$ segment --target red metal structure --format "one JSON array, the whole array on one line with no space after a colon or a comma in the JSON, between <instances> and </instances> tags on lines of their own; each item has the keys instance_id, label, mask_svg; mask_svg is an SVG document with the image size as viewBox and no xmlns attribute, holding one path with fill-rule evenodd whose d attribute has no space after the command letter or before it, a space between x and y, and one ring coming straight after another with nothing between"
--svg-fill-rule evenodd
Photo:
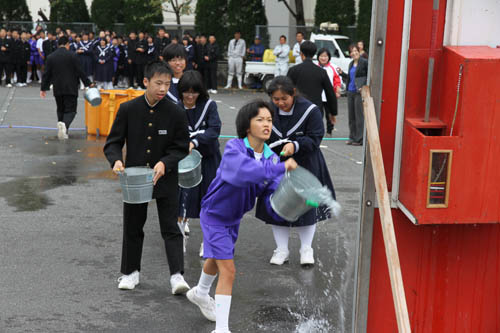
<instances>
[{"instance_id":1,"label":"red metal structure","mask_svg":"<svg viewBox=\"0 0 500 333\"><path fill-rule=\"evenodd\" d=\"M400 170L399 194L398 198L401 209L394 207L392 211L412 332L500 332L500 50L486 46L442 46L448 7L453 1L440 1L436 10L436 0L414 0L411 9L411 25L409 41ZM378 46L384 48L379 127L382 150L389 190L392 186L396 136L397 113L404 11L404 0L385 1L387 7L385 39ZM375 208L372 237L366 326L355 321L355 329L371 332L397 332L397 326L378 212ZM429 120L425 122L427 70L430 57L434 59ZM463 29L475 29L472 25Z\"/></svg>"}]
</instances>

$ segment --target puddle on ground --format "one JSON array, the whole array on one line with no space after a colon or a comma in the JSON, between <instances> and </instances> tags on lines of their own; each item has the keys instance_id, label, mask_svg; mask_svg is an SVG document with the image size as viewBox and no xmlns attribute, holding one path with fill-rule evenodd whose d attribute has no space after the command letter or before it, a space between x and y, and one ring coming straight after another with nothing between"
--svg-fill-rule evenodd
<instances>
[{"instance_id":1,"label":"puddle on ground","mask_svg":"<svg viewBox=\"0 0 500 333\"><path fill-rule=\"evenodd\" d=\"M73 185L78 179L74 176L49 176L47 177L25 177L2 183L0 183L0 197L4 198L9 206L15 207L17 212L36 211L44 209L48 206L53 204L53 201L43 192L49 190L62 186Z\"/></svg>"}]
</instances>

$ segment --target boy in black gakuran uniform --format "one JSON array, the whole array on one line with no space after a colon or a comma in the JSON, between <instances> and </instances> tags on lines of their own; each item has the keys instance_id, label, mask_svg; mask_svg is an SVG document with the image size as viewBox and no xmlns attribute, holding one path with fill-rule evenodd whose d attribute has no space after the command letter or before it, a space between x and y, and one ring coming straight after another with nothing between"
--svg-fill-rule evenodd
<instances>
[{"instance_id":1,"label":"boy in black gakuran uniform","mask_svg":"<svg viewBox=\"0 0 500 333\"><path fill-rule=\"evenodd\" d=\"M121 105L104 148L104 152L115 172L121 172L124 167L145 166L153 168L155 172L153 197L156 198L161 234L164 240L171 277L170 281L173 294L180 294L190 290L182 275L184 271L183 244L183 236L177 224L178 196L178 162L189 154L189 137L187 120L184 110L169 100L164 98L171 82L172 72L167 63L156 61L146 65L144 83L147 88L145 94ZM124 275L118 279L120 289L134 289L139 282L139 275L144 235L143 229L147 216L147 204L132 204L124 203L124 226L121 271ZM127 146L126 160L124 164L122 149L125 142Z\"/></svg>"}]
</instances>

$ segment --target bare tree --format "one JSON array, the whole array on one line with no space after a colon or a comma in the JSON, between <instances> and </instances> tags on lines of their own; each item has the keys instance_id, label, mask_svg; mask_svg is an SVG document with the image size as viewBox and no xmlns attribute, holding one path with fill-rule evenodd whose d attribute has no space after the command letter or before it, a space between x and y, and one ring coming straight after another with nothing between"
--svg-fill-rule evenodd
<instances>
[{"instance_id":1,"label":"bare tree","mask_svg":"<svg viewBox=\"0 0 500 333\"><path fill-rule=\"evenodd\" d=\"M278 2L283 2L286 7L295 19L296 21L296 25L305 25L304 11L303 6L303 0L295 0L295 13L292 9L288 3L287 0L278 0Z\"/></svg>"},{"instance_id":2,"label":"bare tree","mask_svg":"<svg viewBox=\"0 0 500 333\"><path fill-rule=\"evenodd\" d=\"M179 26L181 23L181 16L184 15L188 15L192 13L193 11L191 4L192 6L192 0L162 0L163 10L166 12L170 13L174 13L176 16L176 21Z\"/></svg>"}]
</instances>

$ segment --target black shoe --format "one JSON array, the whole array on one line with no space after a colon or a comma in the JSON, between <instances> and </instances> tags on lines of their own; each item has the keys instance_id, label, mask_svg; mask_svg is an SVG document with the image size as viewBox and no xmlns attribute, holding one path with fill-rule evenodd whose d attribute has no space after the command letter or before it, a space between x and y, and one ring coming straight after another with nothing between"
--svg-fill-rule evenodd
<instances>
[{"instance_id":1,"label":"black shoe","mask_svg":"<svg viewBox=\"0 0 500 333\"><path fill-rule=\"evenodd\" d=\"M352 145L353 143L353 141L352 140L348 140L346 143L346 145Z\"/></svg>"},{"instance_id":2,"label":"black shoe","mask_svg":"<svg viewBox=\"0 0 500 333\"><path fill-rule=\"evenodd\" d=\"M354 146L362 146L363 143L361 142L352 142L351 144Z\"/></svg>"}]
</instances>

